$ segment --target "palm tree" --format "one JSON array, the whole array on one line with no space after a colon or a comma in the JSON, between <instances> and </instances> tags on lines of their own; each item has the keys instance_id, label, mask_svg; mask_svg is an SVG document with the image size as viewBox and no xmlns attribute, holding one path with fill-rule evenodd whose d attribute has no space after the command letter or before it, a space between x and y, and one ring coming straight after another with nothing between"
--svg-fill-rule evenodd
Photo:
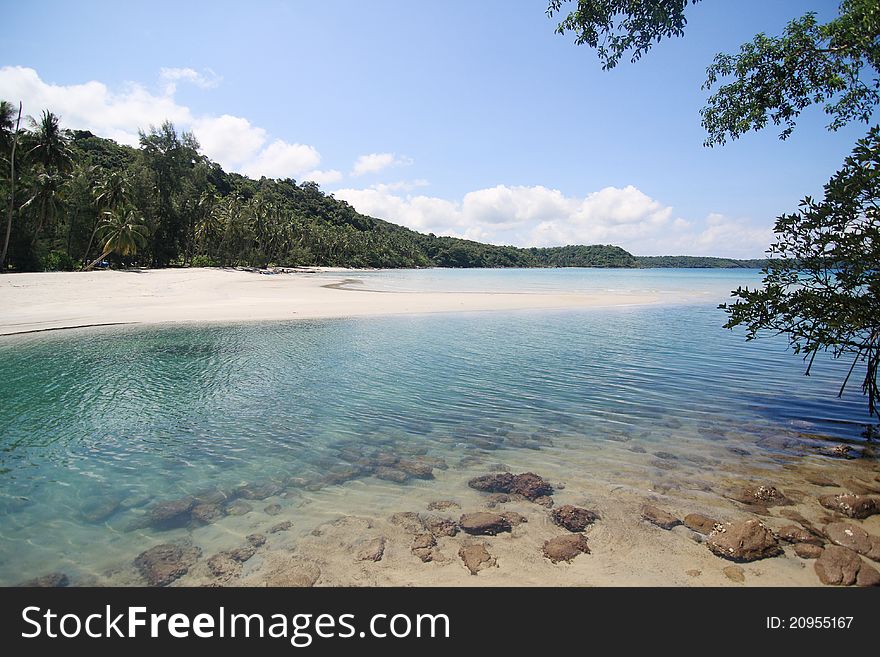
<instances>
[{"instance_id":1,"label":"palm tree","mask_svg":"<svg viewBox=\"0 0 880 657\"><path fill-rule=\"evenodd\" d=\"M219 207L217 203L217 197L213 194L209 192L204 192L200 197L197 206L198 213L195 228L195 236L199 251L203 255L210 255L210 250L209 245L213 245L222 228Z\"/></svg>"},{"instance_id":2,"label":"palm tree","mask_svg":"<svg viewBox=\"0 0 880 657\"><path fill-rule=\"evenodd\" d=\"M37 240L40 232L47 219L51 221L57 218L62 185L64 181L60 175L45 172L41 172L35 177L30 197L21 207L21 209L31 208L35 212L37 223L33 236L33 243Z\"/></svg>"},{"instance_id":3,"label":"palm tree","mask_svg":"<svg viewBox=\"0 0 880 657\"><path fill-rule=\"evenodd\" d=\"M34 158L47 171L53 170L62 173L69 171L72 167L73 162L68 137L60 127L58 116L44 109L39 122L31 119L34 135L35 145L29 150L28 155Z\"/></svg>"},{"instance_id":4,"label":"palm tree","mask_svg":"<svg viewBox=\"0 0 880 657\"><path fill-rule=\"evenodd\" d=\"M18 142L22 108L20 101L14 131L12 118L14 114L14 107L6 101L0 101L0 134L2 134L4 151L7 142L11 141L10 155L9 159L10 173L9 181L10 187L7 209L7 222L5 236L2 251L0 255L0 272L5 271L7 251L10 238L15 200L15 154Z\"/></svg>"},{"instance_id":5,"label":"palm tree","mask_svg":"<svg viewBox=\"0 0 880 657\"><path fill-rule=\"evenodd\" d=\"M147 241L146 227L141 223L142 219L133 209L126 209L121 207L109 214L100 227L99 231L103 245L101 255L85 267L84 271L88 271L113 252L123 256L134 255L139 247L143 246Z\"/></svg>"},{"instance_id":6,"label":"palm tree","mask_svg":"<svg viewBox=\"0 0 880 657\"><path fill-rule=\"evenodd\" d=\"M113 212L127 204L129 195L129 185L127 180L119 171L113 171L98 183L95 189L95 203L97 207L97 213L93 229L83 259L83 263L87 262L95 237L103 221Z\"/></svg>"}]
</instances>

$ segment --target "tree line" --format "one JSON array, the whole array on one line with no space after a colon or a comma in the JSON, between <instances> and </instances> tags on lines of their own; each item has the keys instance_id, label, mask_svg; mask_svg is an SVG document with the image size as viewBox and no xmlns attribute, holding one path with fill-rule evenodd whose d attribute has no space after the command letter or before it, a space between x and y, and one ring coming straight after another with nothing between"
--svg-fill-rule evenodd
<instances>
[{"instance_id":1,"label":"tree line","mask_svg":"<svg viewBox=\"0 0 880 657\"><path fill-rule=\"evenodd\" d=\"M385 268L414 267L746 267L741 261L688 257L638 258L618 246L598 245L526 249L421 233L357 212L351 205L323 192L315 182L263 178L256 180L224 170L200 152L196 138L189 132L179 133L171 122L139 133L139 148L125 146L86 131L61 129L58 116L48 110L22 128L17 106L5 101L0 102L0 147L3 159L2 196L6 202L2 271L87 270L105 262L113 266L335 266Z\"/></svg>"}]
</instances>

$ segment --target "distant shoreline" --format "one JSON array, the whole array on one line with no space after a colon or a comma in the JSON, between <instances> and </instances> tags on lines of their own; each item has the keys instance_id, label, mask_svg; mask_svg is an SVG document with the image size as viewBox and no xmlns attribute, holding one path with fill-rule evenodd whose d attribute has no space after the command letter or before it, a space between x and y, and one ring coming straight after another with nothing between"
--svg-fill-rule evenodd
<instances>
[{"instance_id":1,"label":"distant shoreline","mask_svg":"<svg viewBox=\"0 0 880 657\"><path fill-rule=\"evenodd\" d=\"M358 271L335 268L313 268L269 275L254 271L212 268L185 268L181 269L26 273L0 276L0 304L4 309L0 322L0 335L13 335L60 329L113 324L216 323L458 312L609 307L658 303L660 296L654 293L600 292L595 293L449 292L389 292L347 288L345 281ZM317 274L340 273L338 279Z\"/></svg>"}]
</instances>

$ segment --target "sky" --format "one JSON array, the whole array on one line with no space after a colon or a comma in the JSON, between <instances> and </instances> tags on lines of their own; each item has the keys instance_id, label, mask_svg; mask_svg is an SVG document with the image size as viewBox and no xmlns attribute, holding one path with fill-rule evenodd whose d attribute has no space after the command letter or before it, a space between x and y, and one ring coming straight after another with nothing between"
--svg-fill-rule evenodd
<instances>
[{"instance_id":1,"label":"sky","mask_svg":"<svg viewBox=\"0 0 880 657\"><path fill-rule=\"evenodd\" d=\"M137 146L138 131L167 120L196 135L204 153L224 167L250 176L312 180L359 211L421 231L518 246L612 243L639 255L679 254L761 258L770 243L775 216L794 211L803 196L817 195L867 128L860 123L829 133L821 108L806 110L791 138L781 142L774 126L721 147L705 148L699 113L709 93L700 89L715 52L734 52L757 33L779 34L787 21L810 10L826 20L836 15L837 3L824 0L707 0L689 9L685 37L661 42L640 60L604 72L591 48L574 45L572 35L557 36L543 0L375 0L124 2L4 1L0 30L0 98L24 102L24 112L34 117L47 108L60 115L62 124Z\"/></svg>"}]
</instances>

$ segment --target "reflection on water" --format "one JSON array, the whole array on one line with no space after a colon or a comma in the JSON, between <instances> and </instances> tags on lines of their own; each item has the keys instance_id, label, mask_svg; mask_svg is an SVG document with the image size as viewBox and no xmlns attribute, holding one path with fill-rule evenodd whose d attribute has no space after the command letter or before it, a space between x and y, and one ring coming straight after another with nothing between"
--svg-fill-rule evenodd
<instances>
[{"instance_id":1,"label":"reflection on water","mask_svg":"<svg viewBox=\"0 0 880 657\"><path fill-rule=\"evenodd\" d=\"M821 448L828 437L858 442L860 425L868 421L858 392L834 399L842 367L825 362L805 379L802 365L778 340L745 344L740 335L721 330L724 315L710 305L591 311L535 312L358 319L193 328L112 328L22 337L0 341L0 519L0 583L11 584L52 570L113 582L111 573L160 536L208 524L218 545L243 512L270 516L317 490L332 491L342 483L379 476L386 492L434 484L428 478L493 462L493 454L513 455L524 466L545 461L601 463L610 480L648 458L659 469L676 467L668 454L691 455L690 467L734 467L747 454L752 468L802 449ZM340 495L330 497L343 513L350 498Z\"/></svg>"}]
</instances>

